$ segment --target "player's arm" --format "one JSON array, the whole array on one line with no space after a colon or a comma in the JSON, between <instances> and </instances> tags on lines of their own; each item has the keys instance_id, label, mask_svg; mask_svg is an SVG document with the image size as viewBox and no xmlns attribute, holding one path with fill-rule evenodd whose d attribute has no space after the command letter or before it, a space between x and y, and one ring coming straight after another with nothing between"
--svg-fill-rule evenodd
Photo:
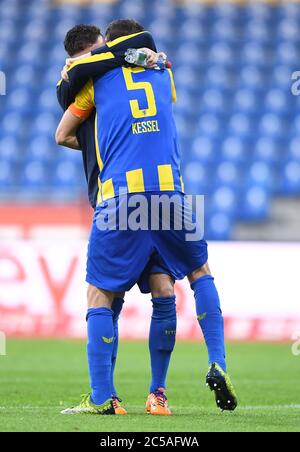
<instances>
[{"instance_id":1,"label":"player's arm","mask_svg":"<svg viewBox=\"0 0 300 452\"><path fill-rule=\"evenodd\" d=\"M78 150L80 147L76 134L78 128L91 114L95 108L94 99L94 93L93 82L90 80L87 84L76 97L75 102L71 104L63 116L57 129L56 134L56 144Z\"/></svg>"},{"instance_id":2,"label":"player's arm","mask_svg":"<svg viewBox=\"0 0 300 452\"><path fill-rule=\"evenodd\" d=\"M92 51L91 54L94 55L107 52L108 50L115 52L121 52L125 53L128 48L136 48L134 49L143 48L147 48L152 50L157 53L156 45L151 33L147 31L142 32L118 38L116 40L109 42L103 47Z\"/></svg>"},{"instance_id":3,"label":"player's arm","mask_svg":"<svg viewBox=\"0 0 300 452\"><path fill-rule=\"evenodd\" d=\"M125 63L125 53L128 48L148 48L156 53L156 47L152 35L148 32L143 32L119 38L111 42L91 53L84 55L78 59L70 60L74 61L67 71L70 87L69 87L71 96L74 97L80 91L90 78L100 77L111 70L121 66Z\"/></svg>"},{"instance_id":4,"label":"player's arm","mask_svg":"<svg viewBox=\"0 0 300 452\"><path fill-rule=\"evenodd\" d=\"M67 59L74 62L83 58L88 58L95 55L106 53L111 51L115 53L119 53L120 52L124 54L128 48L133 48L138 49L143 47L151 50L157 54L157 50L155 42L150 32L145 31L121 37L107 43L106 45L80 56L81 57Z\"/></svg>"},{"instance_id":5,"label":"player's arm","mask_svg":"<svg viewBox=\"0 0 300 452\"><path fill-rule=\"evenodd\" d=\"M80 146L76 134L77 129L83 121L85 120L76 116L68 109L64 114L58 127L56 131L56 136L55 136L57 144L63 146L76 150L80 150Z\"/></svg>"},{"instance_id":6,"label":"player's arm","mask_svg":"<svg viewBox=\"0 0 300 452\"><path fill-rule=\"evenodd\" d=\"M72 98L71 96L69 82L68 84L65 80L61 79L58 83L56 88L57 98L60 105L64 112L65 111L66 111L71 104L75 101L75 97Z\"/></svg>"}]
</instances>

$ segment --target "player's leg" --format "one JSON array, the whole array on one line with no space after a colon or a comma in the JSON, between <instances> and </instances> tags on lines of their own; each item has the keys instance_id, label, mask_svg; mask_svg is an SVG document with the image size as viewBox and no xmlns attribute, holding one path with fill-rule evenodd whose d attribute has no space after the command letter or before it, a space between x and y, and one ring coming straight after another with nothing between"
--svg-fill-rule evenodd
<instances>
[{"instance_id":1,"label":"player's leg","mask_svg":"<svg viewBox=\"0 0 300 452\"><path fill-rule=\"evenodd\" d=\"M112 396L117 398L118 394L115 386L114 377L115 370L118 352L119 340L119 330L118 326L119 322L119 318L124 304L124 299L125 293L119 293L115 295L115 297L112 306L113 315L114 337L115 337L112 358L112 369L111 378Z\"/></svg>"},{"instance_id":2,"label":"player's leg","mask_svg":"<svg viewBox=\"0 0 300 452\"><path fill-rule=\"evenodd\" d=\"M114 330L112 305L114 300L114 294L97 288L89 284L88 291L88 304L87 321L88 339L87 350L89 365L92 394L91 392L91 399L94 404L99 406L111 399L112 395L111 379L112 363L112 359L114 347Z\"/></svg>"},{"instance_id":3,"label":"player's leg","mask_svg":"<svg viewBox=\"0 0 300 452\"><path fill-rule=\"evenodd\" d=\"M214 373L216 368L222 382L222 388L225 387L229 390L223 393L233 395L226 401L231 400L231 407L235 407L236 399L229 383L229 379L225 372L226 366L224 339L224 324L221 310L219 297L208 264L208 253L206 241L201 238L201 232L203 229L199 216L199 212L195 212L191 203L187 202L183 195L178 193L171 198L174 206L175 217L173 223L174 227L167 228L168 224L161 218L161 225L166 227L161 231L157 232L153 232L155 243L155 247L159 252L162 261L167 263L170 274L177 280L189 276L190 281L195 294L198 319L205 337L209 353L209 360L211 364L210 372ZM183 228L177 227L183 217L184 223ZM224 409L229 409L222 401L218 406L224 405ZM172 196L165 193L164 196ZM194 230L194 234L190 233Z\"/></svg>"},{"instance_id":4,"label":"player's leg","mask_svg":"<svg viewBox=\"0 0 300 452\"><path fill-rule=\"evenodd\" d=\"M149 346L151 361L152 380L150 387L150 394L147 401L146 408L148 414L167 416L171 414L166 395L166 380L171 357L175 345L177 321L176 312L176 299L174 289L174 281L168 274L151 274L149 279L152 296L153 310L149 339Z\"/></svg>"},{"instance_id":5,"label":"player's leg","mask_svg":"<svg viewBox=\"0 0 300 452\"><path fill-rule=\"evenodd\" d=\"M222 314L219 296L208 264L206 263L205 265L187 276L195 295L197 318L203 333L208 351L209 357L209 365L215 362L226 372L225 340L224 337L224 322Z\"/></svg>"},{"instance_id":6,"label":"player's leg","mask_svg":"<svg viewBox=\"0 0 300 452\"><path fill-rule=\"evenodd\" d=\"M209 359L209 372L207 376L207 384L214 393L215 391L217 406L224 410L234 410L237 406L237 398L229 377L226 373L226 358L224 328L224 323L219 296L208 263L202 266L202 267L188 275L188 277L195 295L197 318L203 333L208 351Z\"/></svg>"},{"instance_id":7,"label":"player's leg","mask_svg":"<svg viewBox=\"0 0 300 452\"><path fill-rule=\"evenodd\" d=\"M87 351L89 367L91 394L86 395L78 406L61 412L64 414L79 414L83 413L98 414L116 414L113 404L112 397L111 377L112 367L112 360L114 345L114 331L112 306L114 299L114 293L105 291L97 288L93 285L89 285L87 298L88 298L87 324L88 338Z\"/></svg>"},{"instance_id":8,"label":"player's leg","mask_svg":"<svg viewBox=\"0 0 300 452\"><path fill-rule=\"evenodd\" d=\"M118 327L119 319L124 303L124 299L125 293L119 293L115 295L115 297L112 306L113 315L114 337L114 344L112 358L111 378L112 398L116 414L122 415L127 414L126 410L122 405L122 400L118 397L118 393L115 386L115 371L118 352L119 340L119 329Z\"/></svg>"}]
</instances>

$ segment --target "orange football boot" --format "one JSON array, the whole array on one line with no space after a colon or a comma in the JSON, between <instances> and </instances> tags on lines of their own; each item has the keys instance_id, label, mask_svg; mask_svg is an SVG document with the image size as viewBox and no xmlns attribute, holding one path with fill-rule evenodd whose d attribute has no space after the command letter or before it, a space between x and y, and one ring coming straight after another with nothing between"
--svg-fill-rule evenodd
<instances>
[{"instance_id":1,"label":"orange football boot","mask_svg":"<svg viewBox=\"0 0 300 452\"><path fill-rule=\"evenodd\" d=\"M146 410L147 414L162 416L169 416L172 414L170 408L169 410L168 402L167 398L164 392L160 390L158 390L149 395L146 404Z\"/></svg>"},{"instance_id":2,"label":"orange football boot","mask_svg":"<svg viewBox=\"0 0 300 452\"><path fill-rule=\"evenodd\" d=\"M117 397L113 397L112 400L113 407L115 411L115 415L126 415L128 414L125 408L121 405L122 401L122 400Z\"/></svg>"}]
</instances>

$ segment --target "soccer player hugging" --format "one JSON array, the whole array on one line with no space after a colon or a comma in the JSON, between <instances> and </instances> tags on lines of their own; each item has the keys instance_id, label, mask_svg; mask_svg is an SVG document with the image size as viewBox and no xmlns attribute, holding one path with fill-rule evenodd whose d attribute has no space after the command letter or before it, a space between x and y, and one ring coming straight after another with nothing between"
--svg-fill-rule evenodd
<instances>
[{"instance_id":1,"label":"soccer player hugging","mask_svg":"<svg viewBox=\"0 0 300 452\"><path fill-rule=\"evenodd\" d=\"M150 329L149 344L152 377L146 404L146 412L151 415L167 416L171 415L166 392L166 382L171 357L175 344L177 323L176 310L175 281L188 277L195 296L197 317L205 338L209 357L209 370L206 380L207 385L215 394L217 406L223 410L233 411L237 406L237 397L227 373L225 351L224 324L219 297L208 263L207 244L204 239L187 240L191 225L185 223L181 229L173 218L167 225L161 208L156 218L158 227L150 227L130 228L128 218L121 218L124 211L129 216L137 199L144 208L139 215L152 213L157 202L174 206L173 210L192 223L196 221L186 205L181 169L181 157L172 106L177 99L172 71L161 60L161 54L157 54L153 38L140 24L131 20L118 20L109 25L102 47L98 48L100 36L94 36L80 51L79 59L72 60L64 75L66 79L58 85L58 94L65 90L63 103L65 111L56 133L57 144L82 149L90 196L95 213L89 241L86 280L89 284L87 321L88 339L87 351L90 375L91 390L77 406L64 410L62 414L126 414L114 385L114 375L118 346L118 321L124 302L124 294L138 283L142 292L152 294L153 311ZM147 62L141 67L126 63L126 51L143 47ZM108 211L113 211L118 220L117 227L102 227ZM82 30L69 31L69 40L73 43Z\"/></svg>"}]
</instances>

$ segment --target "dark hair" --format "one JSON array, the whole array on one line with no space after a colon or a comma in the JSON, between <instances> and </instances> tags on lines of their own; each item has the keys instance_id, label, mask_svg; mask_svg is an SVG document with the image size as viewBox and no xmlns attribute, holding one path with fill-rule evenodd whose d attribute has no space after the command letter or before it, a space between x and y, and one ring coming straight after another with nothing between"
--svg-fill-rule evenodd
<instances>
[{"instance_id":1,"label":"dark hair","mask_svg":"<svg viewBox=\"0 0 300 452\"><path fill-rule=\"evenodd\" d=\"M110 23L106 31L106 40L108 41L112 41L120 37L124 36L145 31L145 29L142 25L135 21L130 19L123 19L119 20L116 20Z\"/></svg>"},{"instance_id":2,"label":"dark hair","mask_svg":"<svg viewBox=\"0 0 300 452\"><path fill-rule=\"evenodd\" d=\"M65 38L64 45L67 52L71 57L85 50L86 48L95 44L101 34L100 30L97 26L89 25L81 25L76 26L69 30Z\"/></svg>"}]
</instances>

